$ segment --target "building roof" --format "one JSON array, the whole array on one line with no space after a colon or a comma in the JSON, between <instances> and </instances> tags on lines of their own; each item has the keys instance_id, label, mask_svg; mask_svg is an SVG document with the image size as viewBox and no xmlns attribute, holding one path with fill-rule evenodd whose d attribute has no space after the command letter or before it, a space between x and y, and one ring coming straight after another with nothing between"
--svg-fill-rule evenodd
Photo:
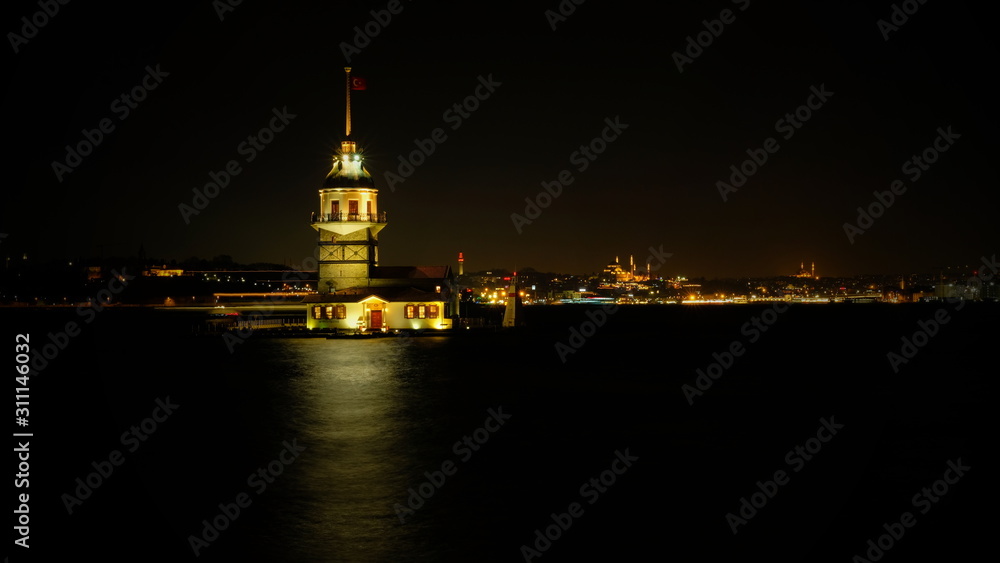
<instances>
[{"instance_id":1,"label":"building roof","mask_svg":"<svg viewBox=\"0 0 1000 563\"><path fill-rule=\"evenodd\" d=\"M390 302L445 301L444 296L438 292L426 291L411 287L360 287L340 290L335 293L310 295L303 299L301 303L355 303L363 301L371 297L378 297L385 301Z\"/></svg>"},{"instance_id":2,"label":"building roof","mask_svg":"<svg viewBox=\"0 0 1000 563\"><path fill-rule=\"evenodd\" d=\"M450 266L376 266L371 268L371 277L385 279L444 279L450 277Z\"/></svg>"}]
</instances>

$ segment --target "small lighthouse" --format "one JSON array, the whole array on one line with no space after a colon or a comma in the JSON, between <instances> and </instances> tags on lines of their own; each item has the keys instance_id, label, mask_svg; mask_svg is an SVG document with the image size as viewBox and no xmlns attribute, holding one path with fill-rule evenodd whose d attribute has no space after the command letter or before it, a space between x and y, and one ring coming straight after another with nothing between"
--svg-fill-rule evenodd
<instances>
[{"instance_id":1,"label":"small lighthouse","mask_svg":"<svg viewBox=\"0 0 1000 563\"><path fill-rule=\"evenodd\" d=\"M506 306L502 324L503 327L508 328L523 326L523 320L521 317L522 301L520 296L516 272L514 272L508 289Z\"/></svg>"}]
</instances>

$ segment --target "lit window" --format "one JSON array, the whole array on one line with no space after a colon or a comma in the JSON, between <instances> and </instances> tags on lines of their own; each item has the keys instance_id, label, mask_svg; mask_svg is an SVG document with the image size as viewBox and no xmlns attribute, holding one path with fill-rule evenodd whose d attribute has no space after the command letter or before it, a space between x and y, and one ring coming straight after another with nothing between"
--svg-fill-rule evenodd
<instances>
[{"instance_id":1,"label":"lit window","mask_svg":"<svg viewBox=\"0 0 1000 563\"><path fill-rule=\"evenodd\" d=\"M339 319L346 319L346 306L342 304L336 306L336 318Z\"/></svg>"},{"instance_id":2,"label":"lit window","mask_svg":"<svg viewBox=\"0 0 1000 563\"><path fill-rule=\"evenodd\" d=\"M326 306L325 309L325 318L329 319L333 319L334 317L334 307L332 306Z\"/></svg>"},{"instance_id":3,"label":"lit window","mask_svg":"<svg viewBox=\"0 0 1000 563\"><path fill-rule=\"evenodd\" d=\"M433 319L438 317L438 306L436 305L429 305L428 308L428 318L432 318Z\"/></svg>"},{"instance_id":4,"label":"lit window","mask_svg":"<svg viewBox=\"0 0 1000 563\"><path fill-rule=\"evenodd\" d=\"M410 319L414 318L415 309L415 305L407 305L406 304L404 317L408 319Z\"/></svg>"},{"instance_id":5,"label":"lit window","mask_svg":"<svg viewBox=\"0 0 1000 563\"><path fill-rule=\"evenodd\" d=\"M314 306L312 309L313 317L315 319L321 319L322 317L322 308L318 306Z\"/></svg>"},{"instance_id":6,"label":"lit window","mask_svg":"<svg viewBox=\"0 0 1000 563\"><path fill-rule=\"evenodd\" d=\"M419 305L418 308L418 318L422 319L426 318L426 306L424 305Z\"/></svg>"}]
</instances>

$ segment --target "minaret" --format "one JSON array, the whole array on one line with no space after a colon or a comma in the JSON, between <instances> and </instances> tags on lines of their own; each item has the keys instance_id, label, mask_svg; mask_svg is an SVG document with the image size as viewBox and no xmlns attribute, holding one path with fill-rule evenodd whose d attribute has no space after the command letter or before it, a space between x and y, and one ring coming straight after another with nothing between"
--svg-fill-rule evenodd
<instances>
[{"instance_id":1,"label":"minaret","mask_svg":"<svg viewBox=\"0 0 1000 563\"><path fill-rule=\"evenodd\" d=\"M318 231L319 266L317 291L322 294L346 288L369 286L373 267L378 265L378 232L387 225L385 212L378 209L376 188L372 177L364 167L363 156L352 137L350 102L352 83L349 67L345 67L346 79L346 133L339 152L333 156L332 168L319 191L319 213L313 213L311 226Z\"/></svg>"}]
</instances>

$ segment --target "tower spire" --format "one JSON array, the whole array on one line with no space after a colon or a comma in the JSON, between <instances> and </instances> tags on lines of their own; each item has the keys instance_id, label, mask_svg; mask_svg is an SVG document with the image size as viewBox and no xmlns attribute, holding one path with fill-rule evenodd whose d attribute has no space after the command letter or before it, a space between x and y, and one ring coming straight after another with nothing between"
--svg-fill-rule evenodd
<instances>
[{"instance_id":1,"label":"tower spire","mask_svg":"<svg viewBox=\"0 0 1000 563\"><path fill-rule=\"evenodd\" d=\"M351 76L350 78L351 67L344 67L346 78L346 131L345 135L348 139L351 134L351 107L350 103L351 95Z\"/></svg>"}]
</instances>

